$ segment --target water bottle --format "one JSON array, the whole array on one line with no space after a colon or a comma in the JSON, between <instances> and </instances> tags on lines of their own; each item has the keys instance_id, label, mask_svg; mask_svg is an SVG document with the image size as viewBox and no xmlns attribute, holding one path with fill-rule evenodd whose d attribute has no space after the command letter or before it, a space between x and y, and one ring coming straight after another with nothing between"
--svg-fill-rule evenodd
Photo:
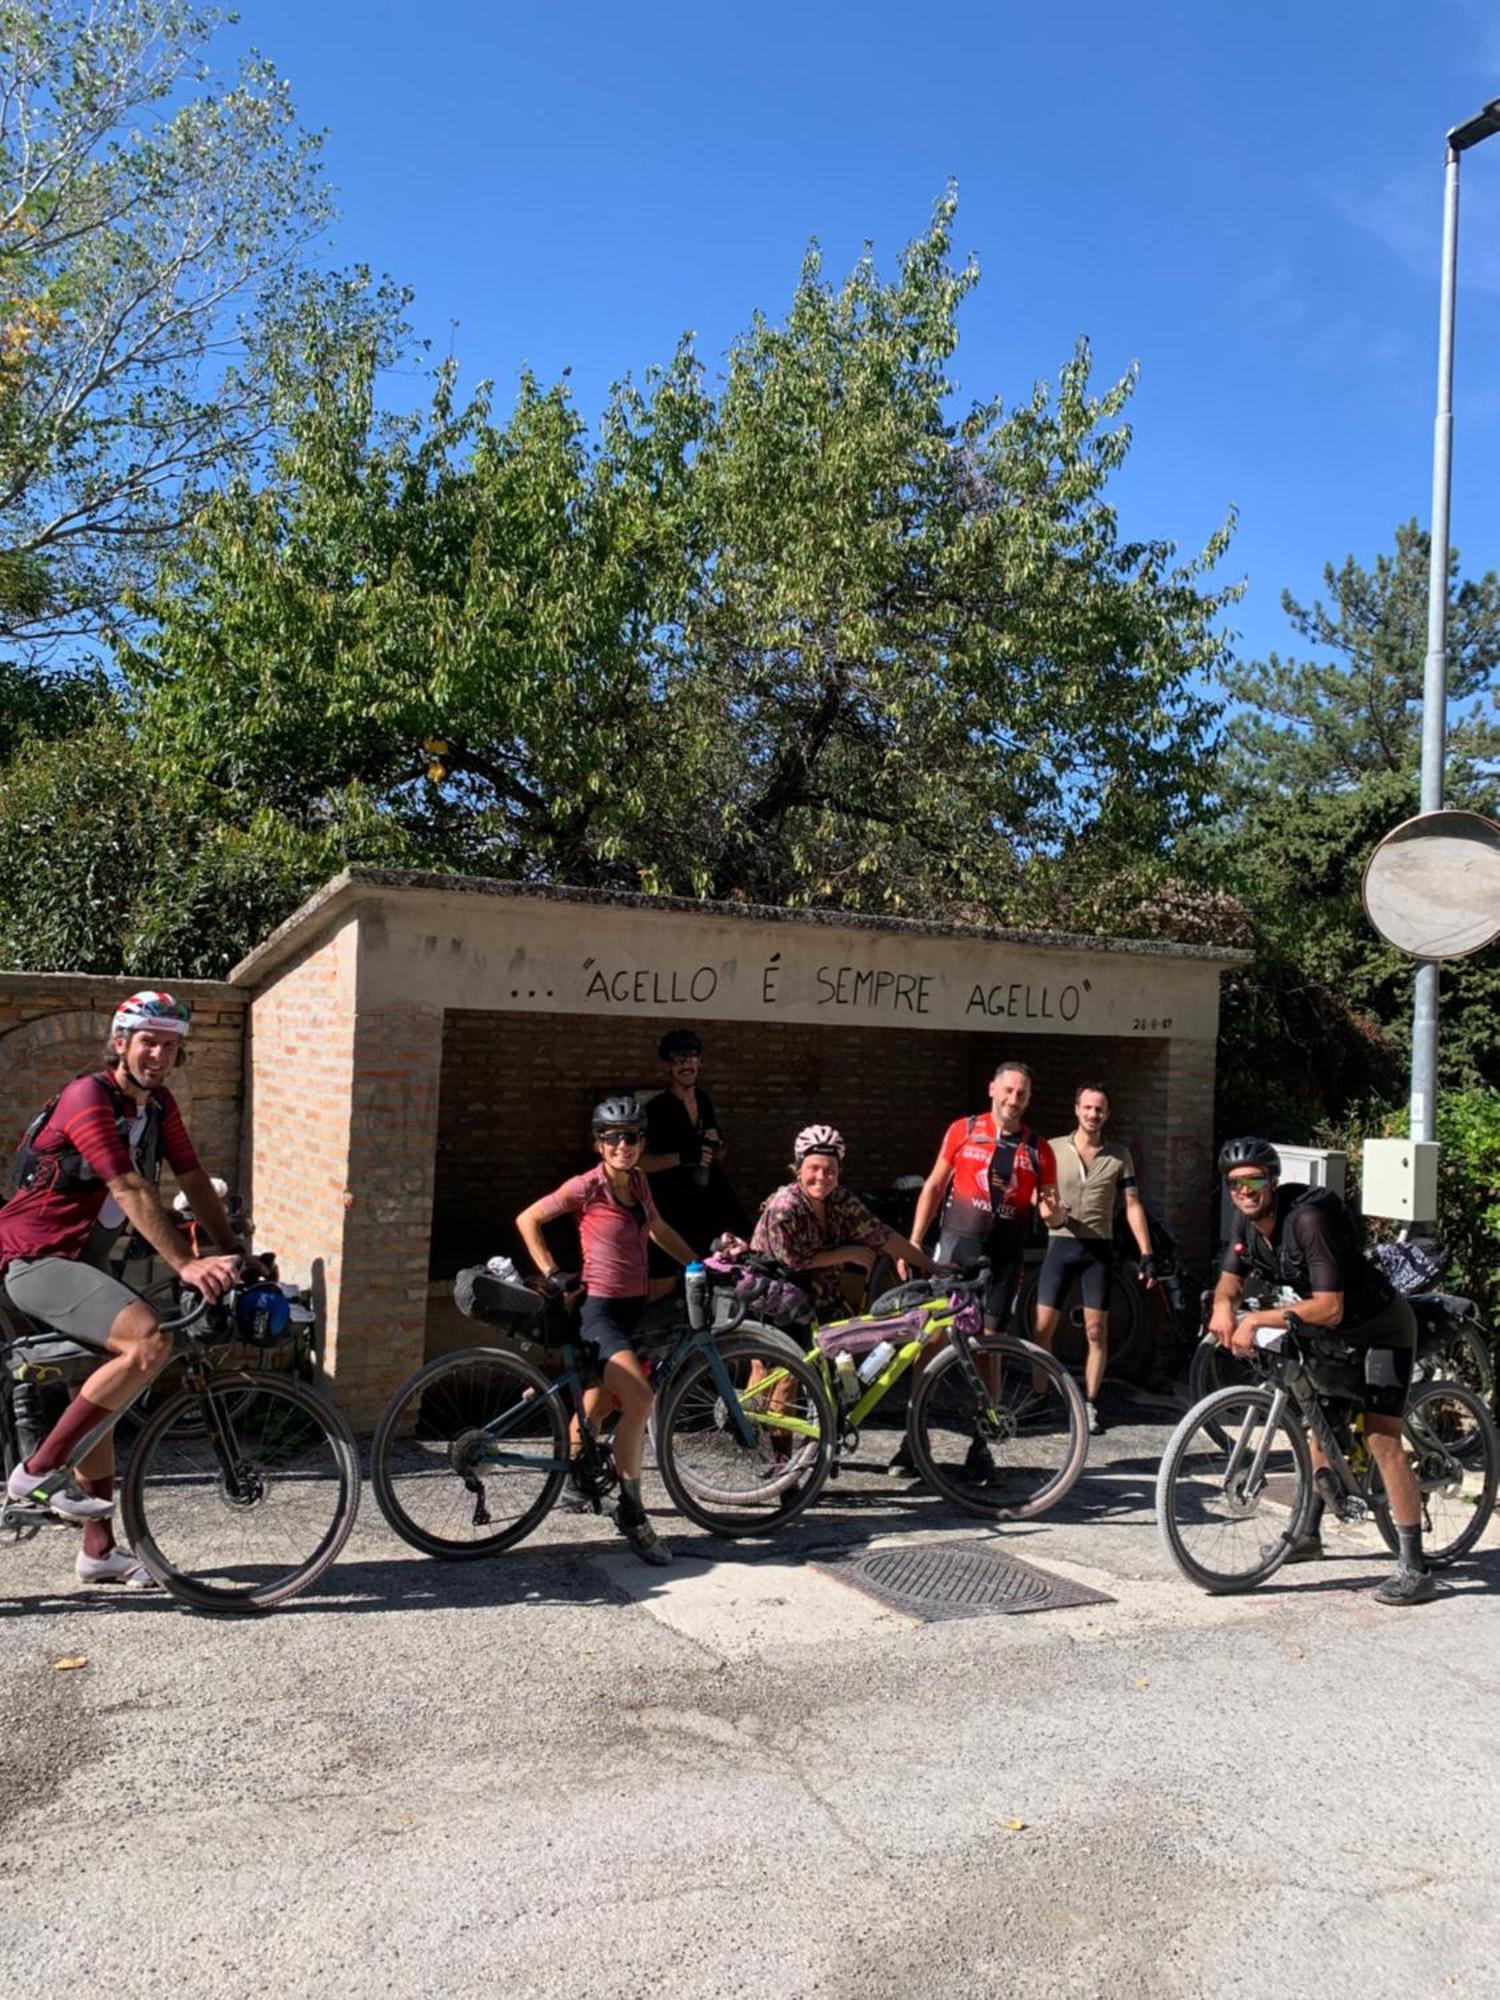
<instances>
[{"instance_id":1,"label":"water bottle","mask_svg":"<svg viewBox=\"0 0 1500 2000\"><path fill-rule=\"evenodd\" d=\"M696 1259L685 1266L685 1292L689 1323L695 1331L703 1329L707 1323L708 1295L708 1280L705 1265Z\"/></svg>"},{"instance_id":2,"label":"water bottle","mask_svg":"<svg viewBox=\"0 0 1500 2000\"><path fill-rule=\"evenodd\" d=\"M841 1401L847 1405L858 1400L860 1389L858 1372L852 1355L847 1352L839 1352L835 1358L835 1375Z\"/></svg>"},{"instance_id":3,"label":"water bottle","mask_svg":"<svg viewBox=\"0 0 1500 2000\"><path fill-rule=\"evenodd\" d=\"M896 1347L890 1341L883 1341L868 1354L858 1368L858 1380L867 1388L882 1371L896 1354Z\"/></svg>"}]
</instances>

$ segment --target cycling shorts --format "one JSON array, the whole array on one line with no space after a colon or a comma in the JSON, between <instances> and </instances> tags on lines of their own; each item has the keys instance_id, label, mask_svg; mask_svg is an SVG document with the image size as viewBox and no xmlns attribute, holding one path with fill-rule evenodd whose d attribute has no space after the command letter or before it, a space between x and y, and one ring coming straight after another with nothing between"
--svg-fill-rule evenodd
<instances>
[{"instance_id":1,"label":"cycling shorts","mask_svg":"<svg viewBox=\"0 0 1500 2000\"><path fill-rule=\"evenodd\" d=\"M938 1245L937 1261L944 1264L969 1265L983 1259L989 1259L990 1269L982 1303L985 1328L1006 1331L1013 1313L1024 1264L1024 1238L1017 1232L994 1231L987 1235L943 1232Z\"/></svg>"},{"instance_id":2,"label":"cycling shorts","mask_svg":"<svg viewBox=\"0 0 1500 2000\"><path fill-rule=\"evenodd\" d=\"M1333 1329L1334 1335L1358 1349L1363 1366L1363 1389L1357 1400L1367 1413L1399 1419L1404 1411L1412 1377L1417 1343L1417 1325L1414 1311L1406 1298L1398 1295L1376 1315L1358 1326Z\"/></svg>"},{"instance_id":3,"label":"cycling shorts","mask_svg":"<svg viewBox=\"0 0 1500 2000\"><path fill-rule=\"evenodd\" d=\"M642 1297L601 1297L591 1293L583 1301L580 1315L579 1340L596 1347L601 1365L617 1354L636 1350L638 1332L648 1301Z\"/></svg>"},{"instance_id":4,"label":"cycling shorts","mask_svg":"<svg viewBox=\"0 0 1500 2000\"><path fill-rule=\"evenodd\" d=\"M1076 1276L1079 1282L1082 1304L1088 1309L1107 1310L1115 1262L1114 1245L1109 1239L1078 1238L1066 1233L1051 1235L1039 1278L1037 1294L1037 1305L1054 1309L1061 1306Z\"/></svg>"},{"instance_id":5,"label":"cycling shorts","mask_svg":"<svg viewBox=\"0 0 1500 2000\"><path fill-rule=\"evenodd\" d=\"M4 1281L8 1297L23 1313L83 1345L104 1350L115 1321L125 1308L139 1302L142 1295L94 1265L64 1258L51 1257L31 1260L17 1259L10 1262Z\"/></svg>"}]
</instances>

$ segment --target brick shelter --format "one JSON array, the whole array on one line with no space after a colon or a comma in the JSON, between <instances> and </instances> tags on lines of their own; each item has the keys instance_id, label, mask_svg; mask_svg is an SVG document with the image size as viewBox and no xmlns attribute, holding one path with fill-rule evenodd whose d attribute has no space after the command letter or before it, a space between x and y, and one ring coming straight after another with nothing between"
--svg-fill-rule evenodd
<instances>
[{"instance_id":1,"label":"brick shelter","mask_svg":"<svg viewBox=\"0 0 1500 2000\"><path fill-rule=\"evenodd\" d=\"M784 1177L791 1134L815 1117L839 1124L850 1144L849 1184L869 1188L929 1167L948 1120L983 1105L996 1059L1018 1055L1036 1074L1032 1118L1046 1132L1068 1129L1075 1082L1099 1075L1112 1091L1113 1133L1139 1150L1144 1189L1192 1249L1206 1243L1219 973L1244 955L1217 948L979 929L361 869L336 877L232 972L230 992L248 1001L243 1166L262 1241L276 1246L287 1274L312 1284L322 1320L325 1363L354 1422L369 1426L391 1390L443 1334L449 1276L458 1265L515 1246L511 1219L530 1199L591 1162L586 1121L593 1101L614 1089L657 1085L656 1041L667 1025L694 1025L708 1044L704 1071L732 1149L731 1175L750 1210Z\"/></svg>"}]
</instances>

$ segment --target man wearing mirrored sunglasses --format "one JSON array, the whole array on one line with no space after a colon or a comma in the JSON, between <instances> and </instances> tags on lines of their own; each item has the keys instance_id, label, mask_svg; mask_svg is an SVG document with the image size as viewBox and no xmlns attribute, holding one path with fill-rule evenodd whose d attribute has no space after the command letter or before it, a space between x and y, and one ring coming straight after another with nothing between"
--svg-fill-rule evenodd
<instances>
[{"instance_id":1,"label":"man wearing mirrored sunglasses","mask_svg":"<svg viewBox=\"0 0 1500 2000\"><path fill-rule=\"evenodd\" d=\"M1353 1216L1332 1190L1280 1182L1280 1155L1264 1138L1246 1137L1228 1141L1219 1152L1219 1167L1234 1207L1235 1221L1214 1296L1208 1330L1236 1355L1249 1355L1257 1329L1286 1327L1289 1304L1303 1325L1333 1329L1363 1352L1365 1384L1362 1397L1367 1441L1386 1488L1400 1543L1399 1568L1374 1591L1375 1601L1392 1607L1429 1602L1436 1590L1422 1555L1420 1493L1403 1445L1401 1420L1414 1362L1417 1328L1412 1307L1362 1253ZM1320 1530L1325 1503L1317 1496L1306 1527L1293 1546L1289 1561L1314 1560L1324 1553ZM1247 1278L1282 1302L1268 1309L1237 1314ZM1326 1463L1314 1439L1308 1438L1315 1466Z\"/></svg>"}]
</instances>

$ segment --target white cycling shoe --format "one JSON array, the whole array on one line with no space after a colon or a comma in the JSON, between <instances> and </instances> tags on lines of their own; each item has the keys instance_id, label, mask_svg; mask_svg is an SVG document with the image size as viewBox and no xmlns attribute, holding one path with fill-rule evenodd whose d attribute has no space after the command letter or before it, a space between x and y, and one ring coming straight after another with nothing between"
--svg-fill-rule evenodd
<instances>
[{"instance_id":1,"label":"white cycling shoe","mask_svg":"<svg viewBox=\"0 0 1500 2000\"><path fill-rule=\"evenodd\" d=\"M117 1585L129 1589L159 1589L157 1581L139 1560L127 1549L117 1546L101 1557L92 1557L80 1552L75 1561L75 1571L80 1583Z\"/></svg>"},{"instance_id":2,"label":"white cycling shoe","mask_svg":"<svg viewBox=\"0 0 1500 2000\"><path fill-rule=\"evenodd\" d=\"M86 1494L65 1469L39 1475L27 1472L23 1463L13 1470L6 1484L9 1499L21 1504L43 1507L61 1518L80 1522L105 1518L113 1512L115 1502Z\"/></svg>"}]
</instances>

